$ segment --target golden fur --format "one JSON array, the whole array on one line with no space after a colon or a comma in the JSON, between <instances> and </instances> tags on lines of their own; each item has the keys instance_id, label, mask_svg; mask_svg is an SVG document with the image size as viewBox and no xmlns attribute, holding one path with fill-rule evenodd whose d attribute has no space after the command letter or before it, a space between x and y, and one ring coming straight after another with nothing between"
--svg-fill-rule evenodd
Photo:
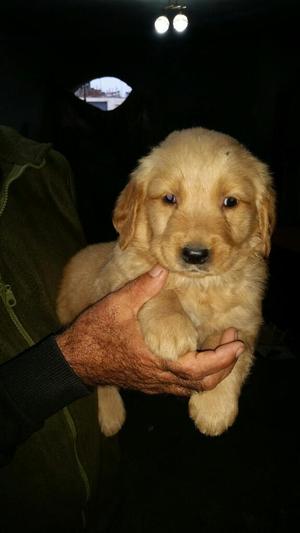
<instances>
[{"instance_id":1,"label":"golden fur","mask_svg":"<svg viewBox=\"0 0 300 533\"><path fill-rule=\"evenodd\" d=\"M84 308L159 263L169 270L167 285L159 294L144 305L139 314L139 320L147 344L158 356L175 359L190 350L217 347L223 329L234 326L247 347L231 373L213 390L192 394L189 403L190 415L201 432L210 435L219 435L233 423L237 414L240 389L252 365L254 344L262 320L261 305L267 272L265 259L269 252L275 212L271 177L266 166L230 136L201 128L192 128L172 133L146 157L142 159L116 203L113 220L120 237L117 242L89 246L77 254L66 267L58 300L58 314L62 323L68 323ZM114 387L99 387L99 421L106 436L116 433L124 423L125 411L119 393ZM187 248L209 250L209 257L201 263L185 262L182 251ZM238 200L237 205L231 207L224 204L230 196ZM166 203L166 196L172 194L177 198L173 203Z\"/></svg>"}]
</instances>

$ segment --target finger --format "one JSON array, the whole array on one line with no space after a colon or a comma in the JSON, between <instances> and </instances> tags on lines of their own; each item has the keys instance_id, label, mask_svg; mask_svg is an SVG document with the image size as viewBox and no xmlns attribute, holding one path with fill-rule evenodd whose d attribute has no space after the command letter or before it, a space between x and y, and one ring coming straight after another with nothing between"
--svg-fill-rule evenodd
<instances>
[{"instance_id":1,"label":"finger","mask_svg":"<svg viewBox=\"0 0 300 533\"><path fill-rule=\"evenodd\" d=\"M177 396L186 397L190 397L193 391L196 390L202 390L197 388L195 389L190 389L183 386L177 385L166 385L162 387L161 385L159 386L153 387L149 388L149 387L143 389L143 391L147 394L155 395L156 394L169 394Z\"/></svg>"},{"instance_id":2,"label":"finger","mask_svg":"<svg viewBox=\"0 0 300 533\"><path fill-rule=\"evenodd\" d=\"M201 383L197 380L193 380L191 379L187 380L177 376L174 373L164 369L164 360L154 357L156 358L143 357L141 366L137 369L135 367L135 373L138 383L141 384L149 390L149 388L157 392L167 392L170 390L182 389L183 387L185 390L185 394L190 394L196 390L202 390ZM145 383L145 374L147 376L147 380Z\"/></svg>"},{"instance_id":3,"label":"finger","mask_svg":"<svg viewBox=\"0 0 300 533\"><path fill-rule=\"evenodd\" d=\"M215 350L208 350L201 352L190 352L182 357L177 361L165 360L165 369L172 371L175 374L186 379L201 379L206 376L222 370L236 362L237 357L241 354L244 349L244 344L240 341L235 341L230 343L221 345Z\"/></svg>"},{"instance_id":4,"label":"finger","mask_svg":"<svg viewBox=\"0 0 300 533\"><path fill-rule=\"evenodd\" d=\"M182 387L189 391L189 395L190 393L196 390L202 390L202 386L199 380L189 379L185 379L175 375L174 373L167 371L162 371L157 374L157 380L158 378L157 385L168 387Z\"/></svg>"},{"instance_id":5,"label":"finger","mask_svg":"<svg viewBox=\"0 0 300 533\"><path fill-rule=\"evenodd\" d=\"M123 288L118 291L120 297L124 297L130 301L130 306L136 316L141 307L150 299L158 294L164 285L168 275L168 271L159 265L157 265L148 272L142 275L130 282L126 284Z\"/></svg>"},{"instance_id":6,"label":"finger","mask_svg":"<svg viewBox=\"0 0 300 533\"><path fill-rule=\"evenodd\" d=\"M201 381L202 391L206 391L210 390L214 388L224 379L230 374L235 365L233 364L221 371L213 374L211 374L203 378Z\"/></svg>"},{"instance_id":7,"label":"finger","mask_svg":"<svg viewBox=\"0 0 300 533\"><path fill-rule=\"evenodd\" d=\"M235 341L230 343L224 344L221 345L211 352L207 352L199 353L197 357L201 357L203 354L202 365L202 372L204 377L224 369L236 362L237 359L241 354L244 350L244 343L240 341Z\"/></svg>"}]
</instances>

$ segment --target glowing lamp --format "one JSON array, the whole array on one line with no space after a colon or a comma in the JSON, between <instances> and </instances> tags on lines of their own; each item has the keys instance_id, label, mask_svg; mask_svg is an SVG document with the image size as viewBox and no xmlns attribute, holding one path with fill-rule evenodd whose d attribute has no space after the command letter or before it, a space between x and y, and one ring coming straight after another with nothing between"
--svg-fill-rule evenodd
<instances>
[{"instance_id":1,"label":"glowing lamp","mask_svg":"<svg viewBox=\"0 0 300 533\"><path fill-rule=\"evenodd\" d=\"M160 34L163 34L167 32L169 28L170 23L167 17L163 15L161 15L155 20L154 24L156 32Z\"/></svg>"},{"instance_id":2,"label":"glowing lamp","mask_svg":"<svg viewBox=\"0 0 300 533\"><path fill-rule=\"evenodd\" d=\"M188 20L187 16L182 13L179 13L174 17L173 22L173 27L175 30L176 31L180 33L186 30L186 29L188 25Z\"/></svg>"}]
</instances>

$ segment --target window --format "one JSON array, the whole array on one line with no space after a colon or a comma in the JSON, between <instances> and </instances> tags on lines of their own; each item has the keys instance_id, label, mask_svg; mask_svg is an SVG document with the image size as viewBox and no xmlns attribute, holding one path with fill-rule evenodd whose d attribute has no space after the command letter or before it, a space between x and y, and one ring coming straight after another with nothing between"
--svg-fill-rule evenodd
<instances>
[{"instance_id":1,"label":"window","mask_svg":"<svg viewBox=\"0 0 300 533\"><path fill-rule=\"evenodd\" d=\"M80 87L75 91L75 95L82 100L104 111L112 111L124 102L132 90L132 88L122 81L114 77L104 77L91 80Z\"/></svg>"}]
</instances>

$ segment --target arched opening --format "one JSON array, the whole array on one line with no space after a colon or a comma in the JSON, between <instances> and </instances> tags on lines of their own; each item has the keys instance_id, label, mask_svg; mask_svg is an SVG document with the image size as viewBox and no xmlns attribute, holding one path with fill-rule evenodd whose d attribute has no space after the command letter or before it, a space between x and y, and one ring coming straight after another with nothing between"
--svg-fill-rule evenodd
<instances>
[{"instance_id":1,"label":"arched opening","mask_svg":"<svg viewBox=\"0 0 300 533\"><path fill-rule=\"evenodd\" d=\"M95 107L104 111L112 111L121 105L127 98L132 90L130 86L123 81L115 77L103 77L90 80L78 88L75 92L76 96L87 103Z\"/></svg>"}]
</instances>

